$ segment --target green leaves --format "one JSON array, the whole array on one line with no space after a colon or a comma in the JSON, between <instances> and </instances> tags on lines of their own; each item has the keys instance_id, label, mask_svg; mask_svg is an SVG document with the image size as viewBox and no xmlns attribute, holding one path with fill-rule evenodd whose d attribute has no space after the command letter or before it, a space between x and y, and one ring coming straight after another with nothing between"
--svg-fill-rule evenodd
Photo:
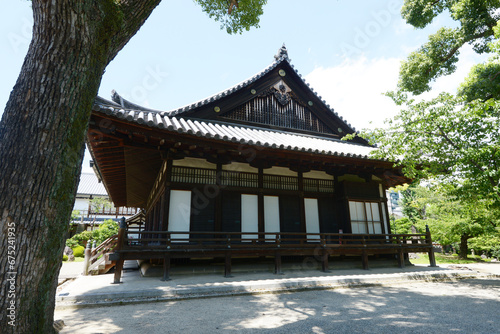
<instances>
[{"instance_id":1,"label":"green leaves","mask_svg":"<svg viewBox=\"0 0 500 334\"><path fill-rule=\"evenodd\" d=\"M458 50L463 43L460 29L441 28L436 34L429 36L429 42L425 44L419 49L409 55L407 60L402 62L400 70L400 75L399 86L402 90L412 92L415 94L420 94L431 89L430 84L436 78L440 76L450 74L455 71L459 53Z\"/></svg>"},{"instance_id":2,"label":"green leaves","mask_svg":"<svg viewBox=\"0 0 500 334\"><path fill-rule=\"evenodd\" d=\"M406 0L401 10L402 16L406 21L409 24L417 28L423 28L432 22L433 19L444 10L445 6L443 1L427 0Z\"/></svg>"},{"instance_id":3,"label":"green leaves","mask_svg":"<svg viewBox=\"0 0 500 334\"><path fill-rule=\"evenodd\" d=\"M417 28L423 28L430 24L435 17L444 12L448 13L458 24L458 28L441 28L436 33L429 36L429 40L417 50L409 55L406 61L403 61L400 71L399 89L413 93L417 95L430 90L430 84L439 77L453 73L456 69L460 48L466 43L471 44L477 53L492 52L491 44L493 40L494 28L500 17L499 11L500 5L500 0L489 1L485 0L405 0L402 10L402 15L408 23ZM474 84L470 92L463 88L462 92L468 97L469 101L479 97L486 99L492 97L497 91L497 87L487 87L487 82L479 79L484 78L494 79L496 86L496 77L493 73L498 67L475 68L475 79L469 82ZM481 92L487 95L480 96Z\"/></svg>"},{"instance_id":4,"label":"green leaves","mask_svg":"<svg viewBox=\"0 0 500 334\"><path fill-rule=\"evenodd\" d=\"M421 230L427 225L430 227L434 240L444 245L449 245L453 243L459 242L462 237L466 239L483 236L491 236L498 235L499 217L499 210L492 210L492 201L475 196L474 201L462 201L458 195L460 186L454 186L447 184L433 184L427 183L424 185L412 185L407 189L402 191L403 199L401 202L403 213L414 226ZM401 229L403 229L407 224L404 220ZM396 226L397 229L401 227Z\"/></svg>"},{"instance_id":5,"label":"green leaves","mask_svg":"<svg viewBox=\"0 0 500 334\"><path fill-rule=\"evenodd\" d=\"M243 31L247 31L252 27L259 27L259 23L260 17L263 13L263 7L267 2L267 0L241 0L237 1L238 7L234 6L230 15L228 11L231 1L225 0L193 0L202 7L203 11L207 13L209 17L221 23L221 29L225 29L229 34L240 33L240 35Z\"/></svg>"},{"instance_id":6,"label":"green leaves","mask_svg":"<svg viewBox=\"0 0 500 334\"><path fill-rule=\"evenodd\" d=\"M467 192L493 199L500 204L499 188L500 180L500 102L493 100L482 102L478 100L468 102L463 98L443 93L433 100L416 102L408 98L407 94L400 92L390 92L389 96L402 108L399 114L391 120L386 122L387 128L380 128L363 135L367 138L371 138L378 146L374 156L378 158L386 158L399 162L407 176L415 178L433 178L450 184L457 185L464 189L463 198L467 198Z\"/></svg>"}]
</instances>

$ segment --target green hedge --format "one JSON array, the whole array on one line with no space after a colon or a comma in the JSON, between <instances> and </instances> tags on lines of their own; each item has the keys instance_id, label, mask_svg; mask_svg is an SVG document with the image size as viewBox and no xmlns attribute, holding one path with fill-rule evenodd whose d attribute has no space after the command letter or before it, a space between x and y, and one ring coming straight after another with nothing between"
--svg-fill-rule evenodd
<instances>
[{"instance_id":1,"label":"green hedge","mask_svg":"<svg viewBox=\"0 0 500 334\"><path fill-rule=\"evenodd\" d=\"M71 249L73 250L73 255L76 257L84 257L85 248L84 247L79 245Z\"/></svg>"}]
</instances>

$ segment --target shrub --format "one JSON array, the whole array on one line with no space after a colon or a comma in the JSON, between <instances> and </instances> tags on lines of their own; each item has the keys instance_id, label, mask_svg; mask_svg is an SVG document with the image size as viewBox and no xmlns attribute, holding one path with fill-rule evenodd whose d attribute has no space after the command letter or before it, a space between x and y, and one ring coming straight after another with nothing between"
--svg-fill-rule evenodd
<instances>
[{"instance_id":1,"label":"shrub","mask_svg":"<svg viewBox=\"0 0 500 334\"><path fill-rule=\"evenodd\" d=\"M101 244L104 241L110 237L118 233L119 228L119 224L111 219L107 219L109 220L106 220L100 225L98 229L94 230L92 233L92 240L96 240L97 245Z\"/></svg>"},{"instance_id":2,"label":"shrub","mask_svg":"<svg viewBox=\"0 0 500 334\"><path fill-rule=\"evenodd\" d=\"M79 245L78 240L77 242L74 238L70 238L66 240L66 246L72 249L73 248Z\"/></svg>"},{"instance_id":3,"label":"shrub","mask_svg":"<svg viewBox=\"0 0 500 334\"><path fill-rule=\"evenodd\" d=\"M496 258L500 260L500 246L496 246L498 247L495 247L491 249L491 253L492 257Z\"/></svg>"},{"instance_id":4,"label":"shrub","mask_svg":"<svg viewBox=\"0 0 500 334\"><path fill-rule=\"evenodd\" d=\"M68 261L68 256L64 254L63 257L63 261Z\"/></svg>"},{"instance_id":5,"label":"shrub","mask_svg":"<svg viewBox=\"0 0 500 334\"><path fill-rule=\"evenodd\" d=\"M76 257L84 257L84 253L85 249L84 247L79 245L73 248L72 247L73 253L73 255Z\"/></svg>"}]
</instances>

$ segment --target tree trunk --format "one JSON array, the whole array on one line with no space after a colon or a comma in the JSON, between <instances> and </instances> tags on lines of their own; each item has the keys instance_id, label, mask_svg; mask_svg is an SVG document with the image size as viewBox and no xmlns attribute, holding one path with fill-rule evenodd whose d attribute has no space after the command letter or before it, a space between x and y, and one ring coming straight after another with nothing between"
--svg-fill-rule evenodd
<instances>
[{"instance_id":1,"label":"tree trunk","mask_svg":"<svg viewBox=\"0 0 500 334\"><path fill-rule=\"evenodd\" d=\"M467 259L468 253L468 240L470 237L470 236L466 234L462 234L464 235L461 235L460 246L459 258L463 259Z\"/></svg>"},{"instance_id":2,"label":"tree trunk","mask_svg":"<svg viewBox=\"0 0 500 334\"><path fill-rule=\"evenodd\" d=\"M97 93L102 75L107 64L135 33L160 1L116 1L108 0L78 1L74 0L56 1L32 0L34 18L33 38L19 76L8 101L0 126L0 228L3 236L0 241L0 266L2 270L0 288L0 327L3 333L54 333L53 318L58 274L60 269L64 245L79 178L84 150L84 140L93 101Z\"/></svg>"}]
</instances>

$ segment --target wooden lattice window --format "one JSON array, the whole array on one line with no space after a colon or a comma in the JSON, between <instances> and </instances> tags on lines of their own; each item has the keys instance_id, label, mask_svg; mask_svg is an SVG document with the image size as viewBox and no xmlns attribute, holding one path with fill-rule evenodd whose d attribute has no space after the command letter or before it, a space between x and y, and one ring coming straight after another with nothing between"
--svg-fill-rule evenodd
<instances>
[{"instance_id":1,"label":"wooden lattice window","mask_svg":"<svg viewBox=\"0 0 500 334\"><path fill-rule=\"evenodd\" d=\"M298 177L287 176L271 175L263 174L263 187L268 189L285 190L298 190Z\"/></svg>"},{"instance_id":2,"label":"wooden lattice window","mask_svg":"<svg viewBox=\"0 0 500 334\"><path fill-rule=\"evenodd\" d=\"M216 184L216 170L187 167L183 167L175 166L172 169L172 176L171 178L172 182L186 183L209 184Z\"/></svg>"},{"instance_id":3,"label":"wooden lattice window","mask_svg":"<svg viewBox=\"0 0 500 334\"><path fill-rule=\"evenodd\" d=\"M254 173L241 172L229 171L223 171L221 175L221 184L227 186L241 187L254 188L258 187L258 174Z\"/></svg>"},{"instance_id":4,"label":"wooden lattice window","mask_svg":"<svg viewBox=\"0 0 500 334\"><path fill-rule=\"evenodd\" d=\"M315 179L304 178L303 181L303 185L304 191L308 192L312 192L331 193L334 191L334 184L333 180Z\"/></svg>"},{"instance_id":5,"label":"wooden lattice window","mask_svg":"<svg viewBox=\"0 0 500 334\"><path fill-rule=\"evenodd\" d=\"M295 129L330 134L336 134L330 128L315 115L311 111L311 110L292 97L286 104L282 104L272 93L271 95L257 97L238 107L227 113L223 117L233 120L237 120Z\"/></svg>"}]
</instances>

